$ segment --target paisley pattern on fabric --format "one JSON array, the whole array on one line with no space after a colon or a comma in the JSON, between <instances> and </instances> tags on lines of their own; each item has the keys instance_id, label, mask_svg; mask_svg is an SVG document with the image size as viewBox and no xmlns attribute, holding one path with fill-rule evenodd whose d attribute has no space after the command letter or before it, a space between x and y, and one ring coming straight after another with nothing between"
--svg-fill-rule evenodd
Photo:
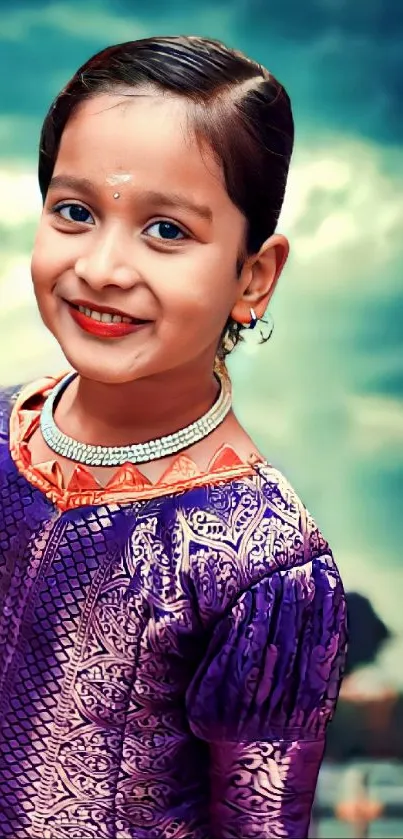
<instances>
[{"instance_id":1,"label":"paisley pattern on fabric","mask_svg":"<svg viewBox=\"0 0 403 839\"><path fill-rule=\"evenodd\" d=\"M345 604L342 584L327 542L286 480L269 465L256 465L251 474L222 478L212 475L183 489L181 474L168 492L118 504L112 499L64 510L29 480L10 454L18 441L8 439L9 393L0 397L0 836L9 839L219 839L226 837L306 837L327 724L333 715L343 670L346 643Z\"/></svg>"}]
</instances>

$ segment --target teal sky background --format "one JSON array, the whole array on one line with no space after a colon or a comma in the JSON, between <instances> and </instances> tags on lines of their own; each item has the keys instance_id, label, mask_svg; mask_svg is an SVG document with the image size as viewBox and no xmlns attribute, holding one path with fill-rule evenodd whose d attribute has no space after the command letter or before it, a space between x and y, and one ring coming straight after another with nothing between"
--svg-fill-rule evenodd
<instances>
[{"instance_id":1,"label":"teal sky background","mask_svg":"<svg viewBox=\"0 0 403 839\"><path fill-rule=\"evenodd\" d=\"M65 366L58 349L39 321L30 284L29 257L40 206L36 177L36 158L39 130L48 105L80 63L107 44L158 34L198 34L216 37L260 60L285 84L293 101L297 133L295 154L280 229L290 237L292 253L270 308L276 325L272 340L262 348L248 342L231 360L237 412L269 460L285 473L319 522L333 548L347 587L364 592L397 636L378 663L387 681L403 684L403 559L403 262L403 8L393 0L281 0L221 0L200 4L148 0L148 4L124 0L67 0L63 2L0 2L0 256L0 380L3 384L18 383Z\"/></svg>"}]
</instances>

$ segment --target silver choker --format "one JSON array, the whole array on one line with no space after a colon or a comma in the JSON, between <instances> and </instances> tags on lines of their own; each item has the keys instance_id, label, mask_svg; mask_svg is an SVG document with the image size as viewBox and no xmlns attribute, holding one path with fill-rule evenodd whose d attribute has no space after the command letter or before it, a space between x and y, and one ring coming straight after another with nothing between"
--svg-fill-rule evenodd
<instances>
[{"instance_id":1,"label":"silver choker","mask_svg":"<svg viewBox=\"0 0 403 839\"><path fill-rule=\"evenodd\" d=\"M172 434L148 442L118 447L99 446L81 443L66 435L56 427L54 416L55 404L67 386L77 374L71 372L54 387L44 403L40 417L40 426L43 437L48 446L57 454L85 465L106 467L119 466L128 462L137 464L159 459L175 454L191 446L207 436L221 424L231 409L231 385L229 379L220 372L215 372L220 384L220 393L212 408L200 418L188 426Z\"/></svg>"}]
</instances>

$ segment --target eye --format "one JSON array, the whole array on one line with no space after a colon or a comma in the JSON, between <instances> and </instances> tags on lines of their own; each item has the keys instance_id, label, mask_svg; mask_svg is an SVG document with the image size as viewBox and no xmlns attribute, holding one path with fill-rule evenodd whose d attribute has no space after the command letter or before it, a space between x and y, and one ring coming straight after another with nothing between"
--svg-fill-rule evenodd
<instances>
[{"instance_id":1,"label":"eye","mask_svg":"<svg viewBox=\"0 0 403 839\"><path fill-rule=\"evenodd\" d=\"M146 230L147 234L152 238L156 238L165 241L175 241L187 238L185 233L174 223L166 221L158 221L149 226ZM150 233L153 229L157 231L157 233Z\"/></svg>"},{"instance_id":2,"label":"eye","mask_svg":"<svg viewBox=\"0 0 403 839\"><path fill-rule=\"evenodd\" d=\"M59 215L64 219L70 222L76 223L93 224L95 223L91 213L83 205L71 203L65 203L55 207L53 211L55 214Z\"/></svg>"}]
</instances>

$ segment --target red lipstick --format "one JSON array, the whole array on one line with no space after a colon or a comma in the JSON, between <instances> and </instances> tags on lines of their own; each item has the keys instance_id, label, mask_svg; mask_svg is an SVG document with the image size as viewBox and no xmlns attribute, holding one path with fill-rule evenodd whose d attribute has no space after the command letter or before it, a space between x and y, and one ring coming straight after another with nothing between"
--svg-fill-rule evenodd
<instances>
[{"instance_id":1,"label":"red lipstick","mask_svg":"<svg viewBox=\"0 0 403 839\"><path fill-rule=\"evenodd\" d=\"M98 321L82 312L73 304L69 304L69 310L72 317L79 327L88 333L97 337L109 339L112 338L120 338L139 330L147 324L147 321L133 320L130 322L112 322ZM109 311L112 315L114 311L103 309L103 311Z\"/></svg>"}]
</instances>

